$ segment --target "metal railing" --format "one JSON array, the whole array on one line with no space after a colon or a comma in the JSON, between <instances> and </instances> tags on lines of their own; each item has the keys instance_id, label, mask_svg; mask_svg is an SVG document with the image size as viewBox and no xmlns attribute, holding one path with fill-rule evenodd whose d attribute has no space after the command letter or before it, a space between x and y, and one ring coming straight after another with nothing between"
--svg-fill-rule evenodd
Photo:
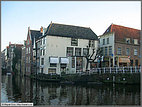
<instances>
[{"instance_id":1,"label":"metal railing","mask_svg":"<svg viewBox=\"0 0 142 107\"><path fill-rule=\"evenodd\" d=\"M134 66L136 67L108 67L98 68L94 68L89 71L91 73L89 74L96 73L102 74L105 73L137 73L141 72L141 65L140 67Z\"/></svg>"},{"instance_id":2,"label":"metal railing","mask_svg":"<svg viewBox=\"0 0 142 107\"><path fill-rule=\"evenodd\" d=\"M107 74L105 73L113 74L111 73L115 74L120 73L118 74L123 73L137 73L141 72L141 68L142 70L141 66L138 67L136 66L132 67L108 67L98 68L94 68L90 70L86 71L79 71L75 73L78 74L83 75L98 74Z\"/></svg>"}]
</instances>

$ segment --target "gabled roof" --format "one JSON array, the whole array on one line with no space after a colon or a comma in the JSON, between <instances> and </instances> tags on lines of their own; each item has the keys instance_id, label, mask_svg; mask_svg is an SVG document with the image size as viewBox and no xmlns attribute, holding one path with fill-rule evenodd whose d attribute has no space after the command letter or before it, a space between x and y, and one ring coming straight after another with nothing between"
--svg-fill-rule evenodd
<instances>
[{"instance_id":1,"label":"gabled roof","mask_svg":"<svg viewBox=\"0 0 142 107\"><path fill-rule=\"evenodd\" d=\"M132 28L122 26L113 24L111 24L108 28L103 34L104 35L105 34L114 32L115 34L115 40L120 41L124 39L125 38L139 39L140 41L140 30Z\"/></svg>"},{"instance_id":2,"label":"gabled roof","mask_svg":"<svg viewBox=\"0 0 142 107\"><path fill-rule=\"evenodd\" d=\"M32 46L34 42L34 38L37 39L41 36L42 36L42 32L41 34L40 31L34 30L30 30L31 34L32 44Z\"/></svg>"},{"instance_id":3,"label":"gabled roof","mask_svg":"<svg viewBox=\"0 0 142 107\"><path fill-rule=\"evenodd\" d=\"M97 36L90 28L77 26L69 25L59 24L55 23L51 23L47 28L46 33L45 31L45 36L47 35L54 36L67 37L74 38L83 39L98 40L98 37Z\"/></svg>"}]
</instances>

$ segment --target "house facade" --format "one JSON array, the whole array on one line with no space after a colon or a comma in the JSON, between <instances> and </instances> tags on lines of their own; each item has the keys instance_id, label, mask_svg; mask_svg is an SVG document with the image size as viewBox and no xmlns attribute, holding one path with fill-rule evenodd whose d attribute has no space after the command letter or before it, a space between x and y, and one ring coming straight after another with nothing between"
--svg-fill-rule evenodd
<instances>
[{"instance_id":1,"label":"house facade","mask_svg":"<svg viewBox=\"0 0 142 107\"><path fill-rule=\"evenodd\" d=\"M4 49L1 53L1 67L2 69L6 69L6 49Z\"/></svg>"},{"instance_id":2,"label":"house facade","mask_svg":"<svg viewBox=\"0 0 142 107\"><path fill-rule=\"evenodd\" d=\"M104 34L100 36L100 44L101 48L103 51L103 57L104 55L103 62L103 66L107 67L114 66L139 66L140 64L140 30L135 29L122 26L113 24L111 24L108 28L104 33Z\"/></svg>"},{"instance_id":3,"label":"house facade","mask_svg":"<svg viewBox=\"0 0 142 107\"><path fill-rule=\"evenodd\" d=\"M21 62L21 75L24 76L25 74L26 69L24 68L26 68L25 63L26 65L26 41L24 39L24 45L21 47L22 49Z\"/></svg>"},{"instance_id":4,"label":"house facade","mask_svg":"<svg viewBox=\"0 0 142 107\"><path fill-rule=\"evenodd\" d=\"M35 46L34 46L36 39L37 39L42 35L41 31L34 30L30 30L30 26L28 29L28 31L26 43L26 47L25 45L26 49L26 53L25 58L26 59L25 64L25 75L28 76L35 72L36 67L35 56L34 57L35 50Z\"/></svg>"},{"instance_id":5,"label":"house facade","mask_svg":"<svg viewBox=\"0 0 142 107\"><path fill-rule=\"evenodd\" d=\"M52 73L61 74L61 72L69 73L73 73L85 71L86 69L86 62L85 55L87 55L87 53L92 53L93 49L96 50L97 50L98 46L98 38L96 34L89 28L76 26L70 25L59 24L55 23L51 23L47 28L46 32L45 32L44 36L41 36L40 39L37 40L40 41L40 68L38 72L39 73L43 73L48 74ZM90 45L90 50L87 49L87 47L90 43L91 47ZM89 63L89 67L90 69L90 65ZM95 55L94 53L93 58Z\"/></svg>"}]
</instances>

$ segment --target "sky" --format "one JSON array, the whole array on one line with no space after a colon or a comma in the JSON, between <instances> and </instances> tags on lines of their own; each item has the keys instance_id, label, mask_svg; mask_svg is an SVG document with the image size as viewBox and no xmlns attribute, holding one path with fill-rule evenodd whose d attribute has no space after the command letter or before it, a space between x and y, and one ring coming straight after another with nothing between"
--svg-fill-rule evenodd
<instances>
[{"instance_id":1,"label":"sky","mask_svg":"<svg viewBox=\"0 0 142 107\"><path fill-rule=\"evenodd\" d=\"M103 34L108 27L113 23L114 24L120 25L137 29L141 30L141 2L139 1L107 1L100 1L102 2L96 1L1 1L1 51L6 48L9 44L10 41L12 43L23 44L24 42L27 38L28 27L33 30L40 30L41 26L45 27L46 28L51 22L56 23L72 25L86 27L90 27L98 36Z\"/></svg>"}]
</instances>

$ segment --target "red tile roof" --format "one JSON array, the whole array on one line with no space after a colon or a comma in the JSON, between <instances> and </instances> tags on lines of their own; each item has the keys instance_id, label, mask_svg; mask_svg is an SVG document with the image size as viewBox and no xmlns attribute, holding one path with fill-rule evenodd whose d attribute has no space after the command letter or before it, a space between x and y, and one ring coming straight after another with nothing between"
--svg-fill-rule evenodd
<instances>
[{"instance_id":1,"label":"red tile roof","mask_svg":"<svg viewBox=\"0 0 142 107\"><path fill-rule=\"evenodd\" d=\"M103 35L108 33L113 32L115 33L115 39L116 41L120 41L124 40L124 38L139 39L140 41L140 30L132 28L122 26L113 24L112 23L104 33Z\"/></svg>"}]
</instances>

